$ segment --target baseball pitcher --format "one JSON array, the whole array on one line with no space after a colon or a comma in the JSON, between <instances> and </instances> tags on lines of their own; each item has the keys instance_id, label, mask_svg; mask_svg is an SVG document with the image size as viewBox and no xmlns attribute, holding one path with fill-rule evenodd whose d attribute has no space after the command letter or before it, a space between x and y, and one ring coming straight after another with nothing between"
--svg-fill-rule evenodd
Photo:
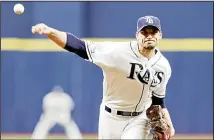
<instances>
[{"instance_id":1,"label":"baseball pitcher","mask_svg":"<svg viewBox=\"0 0 214 140\"><path fill-rule=\"evenodd\" d=\"M89 61L98 66L102 69L104 77L103 82L103 98L100 106L99 129L98 135L99 139L146 139L151 129L154 139L168 139L174 135L175 131L168 111L165 105L164 99L166 92L167 83L171 76L171 68L169 62L162 54L158 48L157 44L162 37L162 33L160 21L157 17L151 16L146 16L138 19L137 24L136 41L126 42L92 42L81 39L70 33L64 32L50 27L42 23L32 27L32 32L36 34L45 35L59 46L67 50L76 54L84 59ZM158 109L153 107L157 106L161 107Z\"/></svg>"}]
</instances>

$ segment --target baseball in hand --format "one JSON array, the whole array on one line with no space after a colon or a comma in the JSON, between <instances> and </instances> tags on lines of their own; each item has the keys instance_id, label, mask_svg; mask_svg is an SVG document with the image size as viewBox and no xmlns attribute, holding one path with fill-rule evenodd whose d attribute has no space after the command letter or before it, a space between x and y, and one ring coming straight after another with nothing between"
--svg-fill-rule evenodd
<instances>
[{"instance_id":1,"label":"baseball in hand","mask_svg":"<svg viewBox=\"0 0 214 140\"><path fill-rule=\"evenodd\" d=\"M19 4L15 4L13 9L15 13L19 15L23 13L24 11L24 6L23 5L18 3Z\"/></svg>"}]
</instances>

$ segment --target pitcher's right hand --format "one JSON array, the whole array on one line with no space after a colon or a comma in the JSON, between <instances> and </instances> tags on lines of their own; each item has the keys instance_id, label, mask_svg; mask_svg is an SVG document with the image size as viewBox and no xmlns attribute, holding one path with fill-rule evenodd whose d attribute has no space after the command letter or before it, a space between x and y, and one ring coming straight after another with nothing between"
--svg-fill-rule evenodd
<instances>
[{"instance_id":1,"label":"pitcher's right hand","mask_svg":"<svg viewBox=\"0 0 214 140\"><path fill-rule=\"evenodd\" d=\"M36 24L34 27L33 25L31 30L33 34L48 35L50 35L52 32L52 28L51 28L43 23L38 23L40 24Z\"/></svg>"}]
</instances>

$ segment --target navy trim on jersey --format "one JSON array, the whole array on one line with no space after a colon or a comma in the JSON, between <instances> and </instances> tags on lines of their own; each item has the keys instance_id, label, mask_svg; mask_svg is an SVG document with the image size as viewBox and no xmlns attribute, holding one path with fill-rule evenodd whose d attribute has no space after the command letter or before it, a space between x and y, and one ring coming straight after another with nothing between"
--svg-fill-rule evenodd
<instances>
[{"instance_id":1,"label":"navy trim on jersey","mask_svg":"<svg viewBox=\"0 0 214 140\"><path fill-rule=\"evenodd\" d=\"M130 41L130 47L132 51L135 55L138 59L139 57L138 56L134 51L132 47L132 43Z\"/></svg>"},{"instance_id":2,"label":"navy trim on jersey","mask_svg":"<svg viewBox=\"0 0 214 140\"><path fill-rule=\"evenodd\" d=\"M160 95L154 92L152 92L152 95L156 96L157 98L158 96L163 98L164 97L166 96L164 95Z\"/></svg>"},{"instance_id":3,"label":"navy trim on jersey","mask_svg":"<svg viewBox=\"0 0 214 140\"><path fill-rule=\"evenodd\" d=\"M65 35L67 35L67 39L66 44L64 48L65 49L70 52L72 52L76 54L85 59L88 59L88 55L87 55L85 42L80 39L72 34L68 33Z\"/></svg>"},{"instance_id":4,"label":"navy trim on jersey","mask_svg":"<svg viewBox=\"0 0 214 140\"><path fill-rule=\"evenodd\" d=\"M166 108L165 103L165 99L163 98L155 97L157 96L152 96L152 104L150 105L159 105L163 108Z\"/></svg>"}]
</instances>

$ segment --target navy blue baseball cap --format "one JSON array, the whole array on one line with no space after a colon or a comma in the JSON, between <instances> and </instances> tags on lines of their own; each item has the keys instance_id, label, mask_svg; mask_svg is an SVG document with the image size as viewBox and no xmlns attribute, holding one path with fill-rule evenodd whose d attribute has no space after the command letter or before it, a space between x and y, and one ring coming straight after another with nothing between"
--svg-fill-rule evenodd
<instances>
[{"instance_id":1,"label":"navy blue baseball cap","mask_svg":"<svg viewBox=\"0 0 214 140\"><path fill-rule=\"evenodd\" d=\"M160 32L161 30L161 26L160 21L157 17L153 16L146 16L139 18L137 22L137 31L139 31L143 29L144 27L149 26L153 26L157 28L157 30L158 28Z\"/></svg>"}]
</instances>

